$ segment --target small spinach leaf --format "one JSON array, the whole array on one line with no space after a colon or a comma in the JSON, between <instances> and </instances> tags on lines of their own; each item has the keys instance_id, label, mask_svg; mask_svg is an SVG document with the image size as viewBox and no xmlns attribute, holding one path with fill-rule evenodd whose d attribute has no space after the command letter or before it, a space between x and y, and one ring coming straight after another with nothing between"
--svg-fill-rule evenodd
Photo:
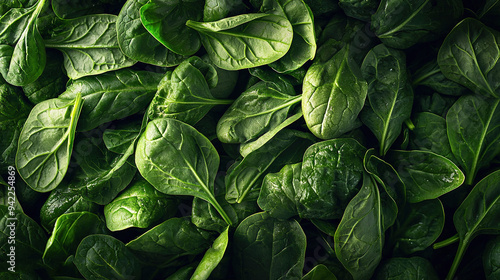
<instances>
[{"instance_id":1,"label":"small spinach leaf","mask_svg":"<svg viewBox=\"0 0 500 280\"><path fill-rule=\"evenodd\" d=\"M214 242L212 246L208 249L190 279L191 280L205 280L209 278L213 270L218 266L222 259L225 253L228 246L229 238L228 234L229 230L229 227L227 227Z\"/></svg>"},{"instance_id":2,"label":"small spinach leaf","mask_svg":"<svg viewBox=\"0 0 500 280\"><path fill-rule=\"evenodd\" d=\"M409 258L391 258L382 263L375 276L374 280L382 280L389 279L394 280L421 279L432 280L436 280L440 279L437 274L432 265L428 260L421 257L413 257Z\"/></svg>"},{"instance_id":3,"label":"small spinach leaf","mask_svg":"<svg viewBox=\"0 0 500 280\"><path fill-rule=\"evenodd\" d=\"M360 20L366 21L370 21L372 15L376 10L379 5L379 0L340 0L339 5L342 9L346 15Z\"/></svg>"},{"instance_id":4,"label":"small spinach leaf","mask_svg":"<svg viewBox=\"0 0 500 280\"><path fill-rule=\"evenodd\" d=\"M57 187L62 180L68 168L73 147L74 137L78 119L83 106L83 102L80 93L73 100L55 99L51 99L37 104L30 113L24 125L20 135L16 159L16 164L19 174L28 184L33 189L40 192L47 192L52 190Z\"/></svg>"},{"instance_id":5,"label":"small spinach leaf","mask_svg":"<svg viewBox=\"0 0 500 280\"><path fill-rule=\"evenodd\" d=\"M302 280L337 280L337 278L325 265L321 264L317 265L310 271L305 275L302 278Z\"/></svg>"}]
</instances>

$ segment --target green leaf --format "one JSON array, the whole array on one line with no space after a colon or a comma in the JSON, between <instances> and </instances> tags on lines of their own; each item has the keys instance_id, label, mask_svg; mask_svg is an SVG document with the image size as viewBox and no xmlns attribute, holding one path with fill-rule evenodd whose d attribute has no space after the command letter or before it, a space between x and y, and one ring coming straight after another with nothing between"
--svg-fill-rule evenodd
<instances>
[{"instance_id":1,"label":"green leaf","mask_svg":"<svg viewBox=\"0 0 500 280\"><path fill-rule=\"evenodd\" d=\"M85 76L101 74L110 71L132 66L135 62L124 55L118 46L116 26L116 22L117 16L104 14L92 15L62 21L62 23L53 30L51 37L45 40L46 47L58 49L63 53L64 59L64 65L68 76L72 79L77 79Z\"/></svg>"},{"instance_id":2,"label":"green leaf","mask_svg":"<svg viewBox=\"0 0 500 280\"><path fill-rule=\"evenodd\" d=\"M124 154L130 146L137 138L141 131L141 120L135 121L129 121L125 123L121 123L116 125L111 128L106 129L103 133L103 140L106 148L112 152L120 154Z\"/></svg>"},{"instance_id":3,"label":"green leaf","mask_svg":"<svg viewBox=\"0 0 500 280\"><path fill-rule=\"evenodd\" d=\"M225 18L229 16L233 16L239 14L243 14L247 8L243 0L206 0L205 3L203 13L203 21L206 22L219 20Z\"/></svg>"},{"instance_id":4,"label":"green leaf","mask_svg":"<svg viewBox=\"0 0 500 280\"><path fill-rule=\"evenodd\" d=\"M387 155L387 161L397 168L396 170L406 187L407 201L413 203L436 198L453 190L461 186L465 179L465 177L461 170L450 160L442 156L426 151L407 151L391 150Z\"/></svg>"},{"instance_id":5,"label":"green leaf","mask_svg":"<svg viewBox=\"0 0 500 280\"><path fill-rule=\"evenodd\" d=\"M269 213L270 216L281 219L287 219L298 214L296 203L295 199L296 199L295 189L298 189L300 185L300 179L302 163L295 163L297 164L286 165L277 173L273 173L267 174L264 178L258 200L259 207L263 210Z\"/></svg>"},{"instance_id":6,"label":"green leaf","mask_svg":"<svg viewBox=\"0 0 500 280\"><path fill-rule=\"evenodd\" d=\"M347 138L344 139L340 138L320 142L310 146L304 154L300 179L300 185L295 189L297 205L299 214L302 218L335 219L341 218L344 211L349 202L358 192L361 186L364 171L363 164L363 157L366 149L353 139Z\"/></svg>"},{"instance_id":7,"label":"green leaf","mask_svg":"<svg viewBox=\"0 0 500 280\"><path fill-rule=\"evenodd\" d=\"M272 83L264 82L259 82L242 93L226 111L223 116L219 119L217 126L217 136L220 141L226 143L246 143L261 136L279 126L285 121L293 109L295 104L300 103L302 96L291 95L292 92L286 92Z\"/></svg>"},{"instance_id":8,"label":"green leaf","mask_svg":"<svg viewBox=\"0 0 500 280\"><path fill-rule=\"evenodd\" d=\"M314 267L314 268L301 278L303 280L337 280L337 279L333 273L324 265L323 264L319 264Z\"/></svg>"},{"instance_id":9,"label":"green leaf","mask_svg":"<svg viewBox=\"0 0 500 280\"><path fill-rule=\"evenodd\" d=\"M87 279L131 279L139 276L141 269L139 261L131 251L120 241L109 235L103 235L97 234L88 236L82 240L77 250L74 260L76 266L82 275Z\"/></svg>"},{"instance_id":10,"label":"green leaf","mask_svg":"<svg viewBox=\"0 0 500 280\"><path fill-rule=\"evenodd\" d=\"M388 279L395 280L414 280L421 279L432 280L436 280L440 279L437 274L432 265L428 260L421 257L412 257L410 258L391 258L382 263L375 276L374 280L384 280Z\"/></svg>"},{"instance_id":11,"label":"green leaf","mask_svg":"<svg viewBox=\"0 0 500 280\"><path fill-rule=\"evenodd\" d=\"M265 212L255 214L242 221L234 233L233 240L233 268L237 279L247 280L254 279L300 279L302 276L302 271L304 264L306 244L306 237L298 222L291 220L279 220L271 217Z\"/></svg>"},{"instance_id":12,"label":"green leaf","mask_svg":"<svg viewBox=\"0 0 500 280\"><path fill-rule=\"evenodd\" d=\"M453 221L459 235L460 240L458 250L452 265L448 274L447 279L452 280L465 252L471 241L479 234L496 234L500 233L500 228L498 221L500 218L500 170L491 173L479 182L475 186L455 212L453 217Z\"/></svg>"},{"instance_id":13,"label":"green leaf","mask_svg":"<svg viewBox=\"0 0 500 280\"><path fill-rule=\"evenodd\" d=\"M455 96L459 96L464 95L470 93L468 89L461 85L445 77L438 64L436 59L434 59L417 70L412 76L412 84L415 86L424 86L429 88L441 94Z\"/></svg>"},{"instance_id":14,"label":"green leaf","mask_svg":"<svg viewBox=\"0 0 500 280\"><path fill-rule=\"evenodd\" d=\"M57 220L51 235L46 245L43 255L43 260L45 264L54 269L59 269L64 263L68 257L75 254L79 243L85 236L92 234L103 234L107 233L105 223L95 214L88 212L75 212L61 215Z\"/></svg>"},{"instance_id":15,"label":"green leaf","mask_svg":"<svg viewBox=\"0 0 500 280\"><path fill-rule=\"evenodd\" d=\"M20 270L23 268L29 268L33 269L41 265L41 259L47 239L46 235L42 228L33 220L22 212L11 209L0 204L0 260L2 264L0 267L5 268L8 260L9 262L11 257L7 255L12 253L12 247L14 247L15 261L15 269Z\"/></svg>"},{"instance_id":16,"label":"green leaf","mask_svg":"<svg viewBox=\"0 0 500 280\"><path fill-rule=\"evenodd\" d=\"M407 73L404 52L388 48L382 44L373 48L366 56L361 67L361 71L368 84L368 101L360 116L362 121L374 134L379 142L379 150L381 155L385 155L397 138L401 133L403 122L409 118L411 113L413 100L413 90Z\"/></svg>"},{"instance_id":17,"label":"green leaf","mask_svg":"<svg viewBox=\"0 0 500 280\"><path fill-rule=\"evenodd\" d=\"M86 131L95 128L104 123L132 115L146 108L151 101L157 89L158 84L162 78L164 74L145 71L135 71L128 69L121 70L90 77L84 77L70 82L65 91L58 97L65 99L73 99L77 94L81 93L84 103L82 111L82 117L78 125L78 131Z\"/></svg>"},{"instance_id":18,"label":"green leaf","mask_svg":"<svg viewBox=\"0 0 500 280\"><path fill-rule=\"evenodd\" d=\"M33 189L40 192L47 192L52 190L57 187L62 180L68 168L72 151L76 127L79 116L83 106L81 95L77 95L74 100L52 99L37 104L30 113L24 125L20 135L16 159L16 164L19 174L28 184Z\"/></svg>"},{"instance_id":19,"label":"green leaf","mask_svg":"<svg viewBox=\"0 0 500 280\"><path fill-rule=\"evenodd\" d=\"M461 0L444 0L440 1L422 0L411 1L389 0L382 0L377 10L372 17L371 28L382 42L389 47L401 49L406 49L418 43L431 41L446 33L456 22L462 16L463 10L463 5Z\"/></svg>"},{"instance_id":20,"label":"green leaf","mask_svg":"<svg viewBox=\"0 0 500 280\"><path fill-rule=\"evenodd\" d=\"M130 249L136 252L143 253L160 258L165 257L178 257L186 255L196 255L201 253L210 247L212 240L211 235L209 232L199 229L188 220L180 218L172 218L167 220L126 244L126 246Z\"/></svg>"},{"instance_id":21,"label":"green leaf","mask_svg":"<svg viewBox=\"0 0 500 280\"><path fill-rule=\"evenodd\" d=\"M445 219L445 213L442 204L439 199L432 199L412 204L408 204L401 208L395 224L391 229L391 234L387 240L394 245L394 251L405 255L409 255L415 252L421 251L431 246L441 234L444 227Z\"/></svg>"},{"instance_id":22,"label":"green leaf","mask_svg":"<svg viewBox=\"0 0 500 280\"><path fill-rule=\"evenodd\" d=\"M228 245L229 239L228 235L229 227L227 227L214 242L212 246L208 249L190 279L191 280L205 280L209 278L212 272L218 265L222 259L226 251Z\"/></svg>"},{"instance_id":23,"label":"green leaf","mask_svg":"<svg viewBox=\"0 0 500 280\"><path fill-rule=\"evenodd\" d=\"M367 93L367 84L362 77L359 67L354 63L349 55L349 47L346 46L325 63L317 63L312 65L308 70L304 79L303 86L302 109L307 126L314 135L322 139L330 139L335 138L359 126L358 115L363 107Z\"/></svg>"},{"instance_id":24,"label":"green leaf","mask_svg":"<svg viewBox=\"0 0 500 280\"><path fill-rule=\"evenodd\" d=\"M335 252L337 257L346 269L350 272L354 279L370 279L378 265L382 257L382 252L384 241L384 234L383 209L380 193L375 182L365 173L363 180L363 184L359 192L349 203L346 208L341 221L335 233L334 240Z\"/></svg>"},{"instance_id":25,"label":"green leaf","mask_svg":"<svg viewBox=\"0 0 500 280\"><path fill-rule=\"evenodd\" d=\"M485 274L487 280L492 280L500 278L500 237L496 237L496 238L490 241L486 246L482 256L483 260L483 265Z\"/></svg>"},{"instance_id":26,"label":"green leaf","mask_svg":"<svg viewBox=\"0 0 500 280\"><path fill-rule=\"evenodd\" d=\"M481 169L487 167L490 163L500 152L500 99L490 99L477 95L463 96L451 107L446 116L447 133L452 151L458 164L464 169L466 176L466 183L470 185L474 183L477 172Z\"/></svg>"},{"instance_id":27,"label":"green leaf","mask_svg":"<svg viewBox=\"0 0 500 280\"><path fill-rule=\"evenodd\" d=\"M45 49L43 40L37 28L37 19L45 4L45 0L39 0L36 5L25 9L11 9L12 13L8 13L7 24L0 22L0 71L3 77L8 83L18 86L24 86L34 81L42 74L46 61ZM15 24L14 28L8 28L11 23ZM12 37L12 33L16 34ZM11 38L4 38L6 36Z\"/></svg>"},{"instance_id":28,"label":"green leaf","mask_svg":"<svg viewBox=\"0 0 500 280\"><path fill-rule=\"evenodd\" d=\"M498 42L500 39L500 32L489 28L477 20L471 18L467 18L462 21L451 31L442 44L438 54L438 63L442 72L447 78L460 84L468 88L474 92L489 97L500 98L500 82L495 78L500 68L500 64L497 64L497 60L500 56L500 49ZM491 46L483 50L480 46Z\"/></svg>"},{"instance_id":29,"label":"green leaf","mask_svg":"<svg viewBox=\"0 0 500 280\"><path fill-rule=\"evenodd\" d=\"M117 36L118 44L120 48L126 56L132 59L149 64L160 66L173 66L177 65L183 61L185 57L172 52L164 46L147 31L142 24L140 17L140 8L144 5L148 3L148 0L128 0L123 6L119 14L116 22L117 30ZM150 50L145 53L144 49Z\"/></svg>"},{"instance_id":30,"label":"green leaf","mask_svg":"<svg viewBox=\"0 0 500 280\"><path fill-rule=\"evenodd\" d=\"M220 100L213 97L210 88L213 84L217 84L217 73L214 67L197 57L190 57L177 66L172 73L167 74L160 82L157 92L148 110L149 119L164 118L173 118L189 124L194 125L206 115L214 106L233 103L231 100Z\"/></svg>"},{"instance_id":31,"label":"green leaf","mask_svg":"<svg viewBox=\"0 0 500 280\"><path fill-rule=\"evenodd\" d=\"M186 25L200 33L202 42L211 60L217 67L228 70L237 70L255 67L271 63L283 57L288 51L292 43L293 33L292 25L285 17L274 15L269 15L262 13L244 14L211 22L198 22L187 20Z\"/></svg>"},{"instance_id":32,"label":"green leaf","mask_svg":"<svg viewBox=\"0 0 500 280\"><path fill-rule=\"evenodd\" d=\"M145 180L141 179L133 183L110 203L104 206L104 213L106 220L106 225L109 230L114 231L122 230L130 227L147 228L161 220L167 219L173 216L177 210L177 205L175 199L169 197L159 192Z\"/></svg>"},{"instance_id":33,"label":"green leaf","mask_svg":"<svg viewBox=\"0 0 500 280\"><path fill-rule=\"evenodd\" d=\"M293 0L289 1L285 0L265 0L261 7L261 11L268 14L273 14L287 18L291 23L293 31L293 39L289 51L281 58L277 61L270 64L269 66L278 72L283 73L292 71L298 69L308 61L314 58L316 51L316 43L314 23L314 17L308 5L302 0Z\"/></svg>"},{"instance_id":34,"label":"green leaf","mask_svg":"<svg viewBox=\"0 0 500 280\"><path fill-rule=\"evenodd\" d=\"M199 37L196 31L186 26L187 20L200 21L203 16L203 9L204 1L200 0L151 0L140 8L140 18L143 25L148 31L153 36L166 47L173 52L181 55L190 56L197 52L201 45Z\"/></svg>"},{"instance_id":35,"label":"green leaf","mask_svg":"<svg viewBox=\"0 0 500 280\"><path fill-rule=\"evenodd\" d=\"M135 161L141 175L157 189L161 192L173 195L188 195L198 197L207 201L215 207L227 223L231 224L230 220L215 198L214 193L214 181L219 165L220 160L217 151L210 141L192 127L175 119L157 119L148 123L146 129L138 141Z\"/></svg>"},{"instance_id":36,"label":"green leaf","mask_svg":"<svg viewBox=\"0 0 500 280\"><path fill-rule=\"evenodd\" d=\"M379 1L375 0L340 0L339 5L342 9L346 15L360 20L366 21L370 21L372 15L375 11L379 5Z\"/></svg>"}]
</instances>

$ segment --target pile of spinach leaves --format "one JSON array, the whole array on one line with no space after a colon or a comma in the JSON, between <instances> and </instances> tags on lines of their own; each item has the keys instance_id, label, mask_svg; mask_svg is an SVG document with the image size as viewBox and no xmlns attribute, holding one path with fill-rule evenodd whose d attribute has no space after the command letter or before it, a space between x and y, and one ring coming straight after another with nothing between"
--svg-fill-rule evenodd
<instances>
[{"instance_id":1,"label":"pile of spinach leaves","mask_svg":"<svg viewBox=\"0 0 500 280\"><path fill-rule=\"evenodd\" d=\"M0 2L0 279L309 279L406 279L500 279L500 32L498 0L412 0L17 0Z\"/></svg>"}]
</instances>

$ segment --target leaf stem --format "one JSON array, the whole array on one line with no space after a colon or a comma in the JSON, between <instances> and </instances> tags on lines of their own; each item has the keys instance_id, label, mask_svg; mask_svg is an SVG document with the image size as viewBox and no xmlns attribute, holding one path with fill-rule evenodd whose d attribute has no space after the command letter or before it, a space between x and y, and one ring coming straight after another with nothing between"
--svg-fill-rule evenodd
<instances>
[{"instance_id":1,"label":"leaf stem","mask_svg":"<svg viewBox=\"0 0 500 280\"><path fill-rule=\"evenodd\" d=\"M467 248L468 240L464 240L463 242L460 242L457 252L454 259L451 267L446 278L446 280L453 280L453 279L460 264L466 249Z\"/></svg>"},{"instance_id":2,"label":"leaf stem","mask_svg":"<svg viewBox=\"0 0 500 280\"><path fill-rule=\"evenodd\" d=\"M459 241L460 240L459 237L458 233L450 237L445 240L438 242L434 244L433 245L433 249L439 249L455 243Z\"/></svg>"},{"instance_id":3,"label":"leaf stem","mask_svg":"<svg viewBox=\"0 0 500 280\"><path fill-rule=\"evenodd\" d=\"M209 201L214 207L218 212L224 220L229 226L233 226L233 224L231 220L227 214L223 209L214 196L210 195L210 200L212 201Z\"/></svg>"}]
</instances>

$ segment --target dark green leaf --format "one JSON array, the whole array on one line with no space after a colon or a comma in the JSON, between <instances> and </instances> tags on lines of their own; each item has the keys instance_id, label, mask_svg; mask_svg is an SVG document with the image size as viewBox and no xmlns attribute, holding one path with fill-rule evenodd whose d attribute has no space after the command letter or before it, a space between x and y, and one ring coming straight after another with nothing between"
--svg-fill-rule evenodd
<instances>
[{"instance_id":1,"label":"dark green leaf","mask_svg":"<svg viewBox=\"0 0 500 280\"><path fill-rule=\"evenodd\" d=\"M464 95L469 93L469 90L463 86L445 77L438 64L437 60L433 60L423 66L414 73L412 78L413 78L412 84L415 86L425 86L441 94L449 95L454 96L459 96Z\"/></svg>"},{"instance_id":2,"label":"dark green leaf","mask_svg":"<svg viewBox=\"0 0 500 280\"><path fill-rule=\"evenodd\" d=\"M432 280L436 280L440 279L437 274L432 265L429 261L423 258L419 257L412 257L410 258L392 258L382 263L378 270L374 279L377 280L384 280L388 279L395 280L417 280L421 279Z\"/></svg>"},{"instance_id":3,"label":"dark green leaf","mask_svg":"<svg viewBox=\"0 0 500 280\"><path fill-rule=\"evenodd\" d=\"M500 237L496 237L496 238L490 241L487 246L483 254L483 265L486 277L487 280L494 280L500 278Z\"/></svg>"},{"instance_id":4,"label":"dark green leaf","mask_svg":"<svg viewBox=\"0 0 500 280\"><path fill-rule=\"evenodd\" d=\"M340 0L339 5L347 16L348 16L365 21L370 21L372 15L376 10L379 5L380 0Z\"/></svg>"},{"instance_id":5,"label":"dark green leaf","mask_svg":"<svg viewBox=\"0 0 500 280\"><path fill-rule=\"evenodd\" d=\"M226 251L228 245L229 239L228 235L229 227L227 227L214 242L212 246L208 249L190 279L191 280L205 280L209 278L213 270L218 266L222 259Z\"/></svg>"}]
</instances>

